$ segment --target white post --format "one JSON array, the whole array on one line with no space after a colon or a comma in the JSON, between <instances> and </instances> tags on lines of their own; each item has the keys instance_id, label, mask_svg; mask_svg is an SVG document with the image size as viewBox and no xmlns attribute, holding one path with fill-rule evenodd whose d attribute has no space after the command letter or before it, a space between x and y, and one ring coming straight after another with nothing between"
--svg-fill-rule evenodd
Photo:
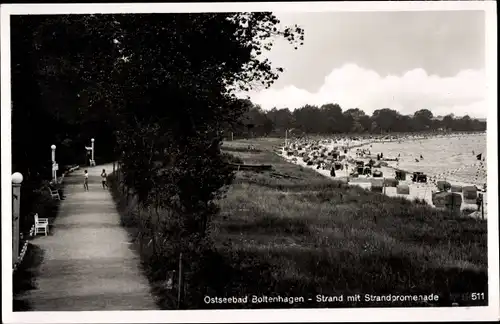
<instances>
[{"instance_id":1,"label":"white post","mask_svg":"<svg viewBox=\"0 0 500 324\"><path fill-rule=\"evenodd\" d=\"M56 145L51 145L52 157L52 178L55 183L57 180L57 176L55 168L54 169L56 162L55 155Z\"/></svg>"},{"instance_id":2,"label":"white post","mask_svg":"<svg viewBox=\"0 0 500 324\"><path fill-rule=\"evenodd\" d=\"M13 246L12 265L16 262L19 255L19 228L20 206L20 202L21 184L23 180L23 177L21 173L15 172L17 173L12 174L12 190L13 198L12 196L13 202L12 216L13 224Z\"/></svg>"},{"instance_id":3,"label":"white post","mask_svg":"<svg viewBox=\"0 0 500 324\"><path fill-rule=\"evenodd\" d=\"M95 140L93 137L91 140L91 148L92 146L91 155L91 160L92 160L91 164L94 165L95 165L94 158L94 144Z\"/></svg>"},{"instance_id":4,"label":"white post","mask_svg":"<svg viewBox=\"0 0 500 324\"><path fill-rule=\"evenodd\" d=\"M51 154L52 152L51 157L53 165L55 162L55 153L56 147L55 145L51 145Z\"/></svg>"},{"instance_id":5,"label":"white post","mask_svg":"<svg viewBox=\"0 0 500 324\"><path fill-rule=\"evenodd\" d=\"M235 140L234 139L234 134L235 133L231 132L231 141Z\"/></svg>"}]
</instances>

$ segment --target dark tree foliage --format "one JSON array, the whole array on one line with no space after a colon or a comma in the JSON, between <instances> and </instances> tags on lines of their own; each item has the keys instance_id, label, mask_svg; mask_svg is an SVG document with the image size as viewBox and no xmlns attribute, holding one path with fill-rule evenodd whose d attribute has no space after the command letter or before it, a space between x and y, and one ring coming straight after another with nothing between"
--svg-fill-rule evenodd
<instances>
[{"instance_id":1,"label":"dark tree foliage","mask_svg":"<svg viewBox=\"0 0 500 324\"><path fill-rule=\"evenodd\" d=\"M106 102L100 94L108 87L109 73L116 59L112 59L111 55L115 49L107 34L113 33L112 28L93 16L66 15L68 16L12 16L11 21L12 99L13 105L12 109L13 169L23 173L28 179L35 180L50 177L50 145L55 144L57 160L60 165L85 162L85 145L89 146L91 137L98 138L96 144L103 149L96 149L96 156L106 160L110 158L108 151L113 142L113 101Z\"/></svg>"},{"instance_id":2,"label":"dark tree foliage","mask_svg":"<svg viewBox=\"0 0 500 324\"><path fill-rule=\"evenodd\" d=\"M191 261L202 248L210 248L208 232L211 215L217 213L215 202L234 177L219 149L224 130L238 127L242 115L252 105L235 97L236 91L249 90L255 87L269 87L283 70L273 66L262 54L272 48L275 38L285 38L296 48L302 44L304 37L301 27L283 27L271 12L245 13L86 15L18 16L11 19L12 77L13 170L24 173L27 182L35 186L50 176L50 145L57 145L56 159L59 164L85 164L85 145L89 146L91 137L96 139L96 159L98 163L119 159L122 169L121 182L137 197L139 209L148 215L139 222L143 233L152 239L156 250L158 237L171 233L168 246L155 251L155 259L174 259L183 251ZM273 125L264 118L258 121L257 132L269 132ZM162 228L170 220L160 219L166 209L176 228Z\"/></svg>"},{"instance_id":3,"label":"dark tree foliage","mask_svg":"<svg viewBox=\"0 0 500 324\"><path fill-rule=\"evenodd\" d=\"M378 109L370 116L366 115L361 109L357 108L348 109L343 112L341 107L337 104L327 104L320 107L310 105L306 105L292 111L287 108L278 109L274 108L269 111L264 111L257 105L252 104L249 100L245 99L246 113L241 117L237 127L227 128L225 134L229 138L232 131L234 137L263 136L284 136L286 130L292 129L295 134L321 134L325 135L346 133L367 134L422 132L444 132L448 131L475 132L486 130L486 121L473 119L468 116L458 117L451 115L435 117L429 109L418 110L414 115L403 115L396 111L389 108ZM246 125L254 125L251 132L247 129Z\"/></svg>"},{"instance_id":4,"label":"dark tree foliage","mask_svg":"<svg viewBox=\"0 0 500 324\"><path fill-rule=\"evenodd\" d=\"M221 127L234 124L244 109L230 89L247 89L256 85L268 86L277 79L280 68L273 68L268 61L258 55L271 48L274 37L284 37L296 46L304 40L300 27L278 29L278 18L270 13L233 13L221 14L209 13L202 14L85 15L29 16L14 16L11 21L12 81L13 166L15 170L23 173L26 179L39 180L50 176L50 145L57 144L57 160L60 164L81 163L85 161L84 145L90 145L90 138L96 138L96 154L101 161L116 158L123 150L116 145L116 135L139 125L154 124L161 128L162 145L168 150L170 145L187 146L197 137L206 147L218 136Z\"/></svg>"},{"instance_id":5,"label":"dark tree foliage","mask_svg":"<svg viewBox=\"0 0 500 324\"><path fill-rule=\"evenodd\" d=\"M123 159L125 182L137 191L140 203L149 207L152 190L152 180L161 171L172 186L171 194L179 199L166 207L176 209L190 220L190 229L196 228L202 237L206 230L206 217L199 217L208 209L213 209L212 202L218 195L220 189L231 182L233 174L224 165L219 147L224 127L233 124L246 108L234 95L234 90L246 90L255 85L268 87L277 79L279 68L274 69L267 60L260 58L261 51L272 48L272 37L284 37L294 44L302 40L301 28L279 30L276 26L280 22L271 13L233 13L223 14L205 13L201 14L141 15L126 15L114 17L122 32L118 40L122 59L117 72L122 94L127 99L122 108L122 130L118 132L118 150L124 152ZM162 168L157 168L159 160Z\"/></svg>"},{"instance_id":6,"label":"dark tree foliage","mask_svg":"<svg viewBox=\"0 0 500 324\"><path fill-rule=\"evenodd\" d=\"M113 159L115 110L118 100L103 100L110 98L102 95L109 86L110 72L117 59L112 56L116 50L114 44L108 40L115 31L111 22L92 15L63 15L53 16L27 15L11 17L11 70L12 92L12 172L21 172L24 177L22 189L21 212L22 223L30 223L28 216L31 212L41 213L40 207L47 192L42 188L51 177L51 145L56 144L56 160L60 166L59 173L64 172L64 165L88 163L85 146L90 146L90 138L96 138L96 159L101 162ZM115 96L116 92L106 91Z\"/></svg>"}]
</instances>

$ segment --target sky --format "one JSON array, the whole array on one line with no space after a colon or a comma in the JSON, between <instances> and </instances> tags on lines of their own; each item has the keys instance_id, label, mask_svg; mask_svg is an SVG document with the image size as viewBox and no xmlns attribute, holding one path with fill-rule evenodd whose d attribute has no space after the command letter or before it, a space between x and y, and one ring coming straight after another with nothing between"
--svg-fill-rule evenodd
<instances>
[{"instance_id":1,"label":"sky","mask_svg":"<svg viewBox=\"0 0 500 324\"><path fill-rule=\"evenodd\" d=\"M395 109L404 114L412 114L419 109L429 109L435 116L453 113L458 116L467 115L484 119L487 115L485 69L485 17L483 11L421 11L417 12L357 12L275 13L283 25L299 24L304 30L305 44L297 50L285 41L276 40L273 49L264 55L277 67L283 67L285 71L270 89L256 89L248 94L253 102L268 111L274 107L295 109L306 104L338 103L343 109L360 108L370 115L375 109L388 108Z\"/></svg>"}]
</instances>

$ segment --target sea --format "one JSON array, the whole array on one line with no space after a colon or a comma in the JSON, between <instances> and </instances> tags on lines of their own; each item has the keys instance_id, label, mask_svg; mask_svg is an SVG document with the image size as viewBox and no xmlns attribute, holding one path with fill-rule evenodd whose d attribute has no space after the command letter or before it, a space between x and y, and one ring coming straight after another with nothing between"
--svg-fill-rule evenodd
<instances>
[{"instance_id":1,"label":"sea","mask_svg":"<svg viewBox=\"0 0 500 324\"><path fill-rule=\"evenodd\" d=\"M373 156L382 152L385 158L399 158L399 162L389 162L389 166L411 172L422 172L430 176L455 183L470 184L481 186L485 183L487 178L486 157L486 133L477 133L475 134L464 134L449 136L444 136L379 143L372 143L370 149Z\"/></svg>"}]
</instances>

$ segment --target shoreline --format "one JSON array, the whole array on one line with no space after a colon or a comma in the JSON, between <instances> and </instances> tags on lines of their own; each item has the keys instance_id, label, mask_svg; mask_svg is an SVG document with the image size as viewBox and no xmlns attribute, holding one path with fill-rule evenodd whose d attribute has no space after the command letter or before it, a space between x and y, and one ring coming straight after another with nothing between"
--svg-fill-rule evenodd
<instances>
[{"instance_id":1,"label":"shoreline","mask_svg":"<svg viewBox=\"0 0 500 324\"><path fill-rule=\"evenodd\" d=\"M313 169L317 172L330 179L335 180L347 181L349 185L356 185L365 189L370 189L372 185L372 177L360 176L356 178L350 177L349 174L353 167L356 160L366 162L371 158L365 156L361 157L356 155L356 151L351 150L353 149L365 147L374 143L397 142L403 143L408 141L430 139L449 136L432 136L434 137L404 138L385 140L370 140L366 141L360 140L354 141L350 139L342 138L327 140L304 141L288 142L288 148L293 143L304 147L300 152L306 152L307 156L310 156L321 149L325 148L330 151L335 146L342 149L347 148L348 153L341 152L345 157L345 162L341 162L344 166L348 163L348 169L338 170L335 177L330 176L330 169L317 168L318 164L307 165L301 156L287 155L283 145L277 154L289 162L294 164ZM446 181L453 185L462 186L475 186L478 190L478 194L482 192L484 199L484 218L487 219L487 193L479 188L476 184L465 181L454 180L446 177L440 178L442 174L433 175L428 174L428 183L416 183L411 180L411 174L416 171L408 170L392 165L385 161L375 161L378 162L385 162L385 165L378 168L385 176L377 179L395 179L395 170L404 171L407 176L406 180L400 180L399 185L408 185L410 193L405 195L397 193L397 187L384 187L384 194L388 196L399 197L403 197L410 200L419 199L425 200L431 206L436 208L432 201L432 194L438 191L436 185L438 181ZM465 200L462 192L459 192L462 198L461 210L471 210L470 217L481 218L482 214L477 208L475 201ZM455 134L450 137L460 137L466 134ZM474 135L480 135L483 133L477 133ZM449 170L443 173L449 173ZM453 169L450 171L457 171Z\"/></svg>"}]
</instances>

